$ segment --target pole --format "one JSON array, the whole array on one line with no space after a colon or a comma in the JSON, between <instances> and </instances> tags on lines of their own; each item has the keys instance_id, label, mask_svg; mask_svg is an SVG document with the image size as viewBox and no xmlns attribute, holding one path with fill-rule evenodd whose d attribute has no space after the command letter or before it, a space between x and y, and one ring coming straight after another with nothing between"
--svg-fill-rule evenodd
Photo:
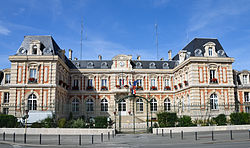
<instances>
[{"instance_id":1,"label":"pole","mask_svg":"<svg viewBox=\"0 0 250 148\"><path fill-rule=\"evenodd\" d=\"M135 97L134 94L132 98L133 100L132 99L133 105L133 129L135 135L135 110L134 103Z\"/></svg>"},{"instance_id":2,"label":"pole","mask_svg":"<svg viewBox=\"0 0 250 148\"><path fill-rule=\"evenodd\" d=\"M172 140L172 130L170 130L170 137Z\"/></svg>"},{"instance_id":3,"label":"pole","mask_svg":"<svg viewBox=\"0 0 250 148\"><path fill-rule=\"evenodd\" d=\"M214 141L214 134L212 130L212 141Z\"/></svg>"},{"instance_id":4,"label":"pole","mask_svg":"<svg viewBox=\"0 0 250 148\"><path fill-rule=\"evenodd\" d=\"M183 131L181 131L181 138L183 141L183 135L184 135Z\"/></svg>"},{"instance_id":5,"label":"pole","mask_svg":"<svg viewBox=\"0 0 250 148\"><path fill-rule=\"evenodd\" d=\"M81 145L81 135L79 135L79 145Z\"/></svg>"},{"instance_id":6,"label":"pole","mask_svg":"<svg viewBox=\"0 0 250 148\"><path fill-rule=\"evenodd\" d=\"M42 142L42 135L40 133L40 142L39 142L41 146Z\"/></svg>"},{"instance_id":7,"label":"pole","mask_svg":"<svg viewBox=\"0 0 250 148\"><path fill-rule=\"evenodd\" d=\"M148 112L148 100L147 103L147 109L146 107L147 111L147 134L149 131L149 126L148 119L149 119L148 115L149 117Z\"/></svg>"},{"instance_id":8,"label":"pole","mask_svg":"<svg viewBox=\"0 0 250 148\"><path fill-rule=\"evenodd\" d=\"M92 145L94 142L94 135L92 135Z\"/></svg>"},{"instance_id":9,"label":"pole","mask_svg":"<svg viewBox=\"0 0 250 148\"><path fill-rule=\"evenodd\" d=\"M195 140L199 139L197 137L197 132L195 132Z\"/></svg>"},{"instance_id":10,"label":"pole","mask_svg":"<svg viewBox=\"0 0 250 148\"><path fill-rule=\"evenodd\" d=\"M231 134L233 134L231 129L230 131L230 139L233 140L233 135Z\"/></svg>"},{"instance_id":11,"label":"pole","mask_svg":"<svg viewBox=\"0 0 250 148\"><path fill-rule=\"evenodd\" d=\"M153 128L152 123L153 125L152 120L152 110L150 108L151 112L151 133L153 130Z\"/></svg>"},{"instance_id":12,"label":"pole","mask_svg":"<svg viewBox=\"0 0 250 148\"><path fill-rule=\"evenodd\" d=\"M15 133L13 133L13 142L15 142Z\"/></svg>"},{"instance_id":13,"label":"pole","mask_svg":"<svg viewBox=\"0 0 250 148\"><path fill-rule=\"evenodd\" d=\"M62 144L60 142L60 133L58 136L58 145Z\"/></svg>"}]
</instances>

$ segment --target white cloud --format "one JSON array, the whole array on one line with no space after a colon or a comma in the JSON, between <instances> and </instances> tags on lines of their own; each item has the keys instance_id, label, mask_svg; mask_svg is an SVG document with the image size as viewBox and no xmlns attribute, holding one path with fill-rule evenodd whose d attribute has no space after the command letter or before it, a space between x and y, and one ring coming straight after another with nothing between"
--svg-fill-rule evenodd
<instances>
[{"instance_id":1,"label":"white cloud","mask_svg":"<svg viewBox=\"0 0 250 148\"><path fill-rule=\"evenodd\" d=\"M0 34L4 35L8 35L11 31L7 28L3 26L0 25Z\"/></svg>"}]
</instances>

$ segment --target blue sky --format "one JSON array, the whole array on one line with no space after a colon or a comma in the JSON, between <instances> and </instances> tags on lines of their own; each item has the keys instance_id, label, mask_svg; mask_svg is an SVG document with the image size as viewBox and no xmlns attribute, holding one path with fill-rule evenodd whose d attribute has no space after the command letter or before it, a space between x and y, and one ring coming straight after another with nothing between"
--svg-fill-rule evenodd
<instances>
[{"instance_id":1,"label":"blue sky","mask_svg":"<svg viewBox=\"0 0 250 148\"><path fill-rule=\"evenodd\" d=\"M52 35L60 47L64 50L65 48L68 56L68 49L73 49L73 56L80 58L81 20L83 20L83 54L82 59L96 59L100 53L104 59L110 59L118 54L131 54L135 59L138 54L145 60L156 60L155 24L158 23L159 57L168 58L168 50L172 49L174 55L195 37L218 38L228 55L235 58L235 62L232 67L238 70L249 69L250 62L250 1L248 0L70 0L66 1L54 0L1 0L0 11L0 69L9 68L10 64L7 56L15 54L21 43L25 35Z\"/></svg>"}]
</instances>

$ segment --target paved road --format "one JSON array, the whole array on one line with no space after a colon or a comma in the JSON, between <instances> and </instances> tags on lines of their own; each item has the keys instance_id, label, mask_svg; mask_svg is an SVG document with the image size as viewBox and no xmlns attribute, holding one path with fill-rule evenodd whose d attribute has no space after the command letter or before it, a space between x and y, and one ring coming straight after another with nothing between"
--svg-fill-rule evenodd
<instances>
[{"instance_id":1,"label":"paved road","mask_svg":"<svg viewBox=\"0 0 250 148\"><path fill-rule=\"evenodd\" d=\"M233 131L232 140L229 131L222 132L214 132L214 140L212 140L211 132L199 132L196 141L194 133L185 133L182 140L180 133L173 134L171 139L169 134L160 135L144 134L119 134L113 139L112 137L108 140L107 136L104 136L104 142L101 142L100 136L94 136L94 144L91 143L91 137L87 136L82 136L82 145L80 146L78 144L79 140L77 136L61 136L61 145L57 145L58 143L58 136L43 136L43 141L42 145L39 145L38 136L27 136L27 144L22 144L23 137L16 136L16 143L11 142L11 135L6 135L6 141L0 141L0 148L32 148L39 147L43 148L52 147L65 147L67 148L78 147L125 147L123 148L133 147L137 148L141 147L152 148L150 147L157 148L175 148L184 147L191 148L195 147L200 148L209 148L213 147L218 148L250 148L250 142L249 135L248 131Z\"/></svg>"}]
</instances>

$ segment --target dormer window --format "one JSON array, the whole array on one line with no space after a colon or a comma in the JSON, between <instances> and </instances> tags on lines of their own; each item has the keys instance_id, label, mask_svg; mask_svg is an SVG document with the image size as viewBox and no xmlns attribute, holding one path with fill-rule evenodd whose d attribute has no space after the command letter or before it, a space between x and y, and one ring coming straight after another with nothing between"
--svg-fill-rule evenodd
<instances>
[{"instance_id":1,"label":"dormer window","mask_svg":"<svg viewBox=\"0 0 250 148\"><path fill-rule=\"evenodd\" d=\"M247 75L243 75L243 84L247 84L248 83L247 80Z\"/></svg>"},{"instance_id":2,"label":"dormer window","mask_svg":"<svg viewBox=\"0 0 250 148\"><path fill-rule=\"evenodd\" d=\"M149 68L154 69L156 68L155 63L153 62L149 64Z\"/></svg>"},{"instance_id":3,"label":"dormer window","mask_svg":"<svg viewBox=\"0 0 250 148\"><path fill-rule=\"evenodd\" d=\"M200 49L196 49L195 52L195 56L200 56L198 57L202 56L202 50Z\"/></svg>"},{"instance_id":4,"label":"dormer window","mask_svg":"<svg viewBox=\"0 0 250 148\"><path fill-rule=\"evenodd\" d=\"M136 68L142 68L142 66L141 62L137 62L136 64Z\"/></svg>"},{"instance_id":5,"label":"dormer window","mask_svg":"<svg viewBox=\"0 0 250 148\"><path fill-rule=\"evenodd\" d=\"M213 54L212 47L209 47L208 51L209 49L209 56L213 56Z\"/></svg>"},{"instance_id":6,"label":"dormer window","mask_svg":"<svg viewBox=\"0 0 250 148\"><path fill-rule=\"evenodd\" d=\"M37 54L37 49L38 49L37 45L33 45L32 48L32 54L38 55Z\"/></svg>"},{"instance_id":7,"label":"dormer window","mask_svg":"<svg viewBox=\"0 0 250 148\"><path fill-rule=\"evenodd\" d=\"M169 69L168 63L164 63L163 65L163 69Z\"/></svg>"},{"instance_id":8,"label":"dormer window","mask_svg":"<svg viewBox=\"0 0 250 148\"><path fill-rule=\"evenodd\" d=\"M87 65L87 68L94 68L94 66L93 62L89 62Z\"/></svg>"},{"instance_id":9,"label":"dormer window","mask_svg":"<svg viewBox=\"0 0 250 148\"><path fill-rule=\"evenodd\" d=\"M102 62L101 64L101 68L108 68L108 66L107 62Z\"/></svg>"}]
</instances>

